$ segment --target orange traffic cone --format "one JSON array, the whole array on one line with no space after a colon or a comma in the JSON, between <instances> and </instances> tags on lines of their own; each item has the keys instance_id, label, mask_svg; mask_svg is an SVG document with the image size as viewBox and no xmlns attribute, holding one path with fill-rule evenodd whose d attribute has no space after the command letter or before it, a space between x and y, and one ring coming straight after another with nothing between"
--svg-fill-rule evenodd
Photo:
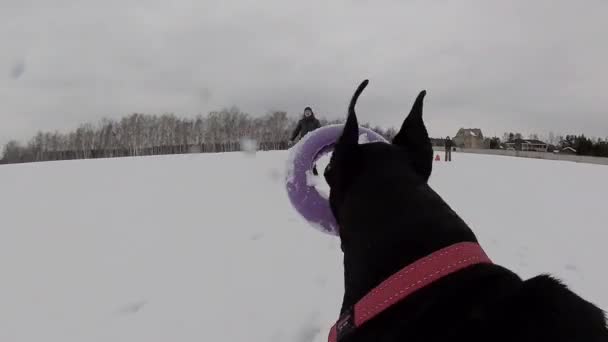
<instances>
[{"instance_id":1,"label":"orange traffic cone","mask_svg":"<svg viewBox=\"0 0 608 342\"><path fill-rule=\"evenodd\" d=\"M435 158L435 161L441 161L441 159L438 153Z\"/></svg>"}]
</instances>

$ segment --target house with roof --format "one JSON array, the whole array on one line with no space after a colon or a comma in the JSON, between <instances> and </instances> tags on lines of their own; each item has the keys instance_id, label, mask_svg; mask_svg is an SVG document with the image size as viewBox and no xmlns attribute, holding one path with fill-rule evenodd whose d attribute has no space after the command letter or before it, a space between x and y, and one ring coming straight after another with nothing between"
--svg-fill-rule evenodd
<instances>
[{"instance_id":1,"label":"house with roof","mask_svg":"<svg viewBox=\"0 0 608 342\"><path fill-rule=\"evenodd\" d=\"M575 155L577 154L577 150L569 146L567 146L558 151L561 154L571 155Z\"/></svg>"},{"instance_id":2,"label":"house with roof","mask_svg":"<svg viewBox=\"0 0 608 342\"><path fill-rule=\"evenodd\" d=\"M477 128L460 128L457 133L453 138L454 145L461 148L484 148L484 138L481 129Z\"/></svg>"},{"instance_id":3,"label":"house with roof","mask_svg":"<svg viewBox=\"0 0 608 342\"><path fill-rule=\"evenodd\" d=\"M515 139L508 142L504 143L506 149L521 151L528 151L547 152L548 148L548 144L545 143L537 139Z\"/></svg>"}]
</instances>

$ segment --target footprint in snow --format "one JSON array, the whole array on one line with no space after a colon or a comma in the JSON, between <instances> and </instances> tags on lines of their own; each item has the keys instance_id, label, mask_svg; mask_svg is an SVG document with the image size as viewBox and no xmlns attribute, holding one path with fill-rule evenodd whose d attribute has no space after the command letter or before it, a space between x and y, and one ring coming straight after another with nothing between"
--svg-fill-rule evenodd
<instances>
[{"instance_id":1,"label":"footprint in snow","mask_svg":"<svg viewBox=\"0 0 608 342\"><path fill-rule=\"evenodd\" d=\"M140 311L147 303L147 301L137 301L139 302L134 302L124 306L119 311L120 314L134 314Z\"/></svg>"},{"instance_id":2,"label":"footprint in snow","mask_svg":"<svg viewBox=\"0 0 608 342\"><path fill-rule=\"evenodd\" d=\"M566 264L564 268L566 269L564 270L574 273L580 280L585 279L585 277L583 273L576 265L570 264Z\"/></svg>"},{"instance_id":3,"label":"footprint in snow","mask_svg":"<svg viewBox=\"0 0 608 342\"><path fill-rule=\"evenodd\" d=\"M527 256L528 252L529 251L525 248L519 248L516 252L516 256L517 256L521 259L525 258Z\"/></svg>"},{"instance_id":4,"label":"footprint in snow","mask_svg":"<svg viewBox=\"0 0 608 342\"><path fill-rule=\"evenodd\" d=\"M579 271L577 266L572 264L566 264L565 267L565 269L569 271L576 272L578 273Z\"/></svg>"},{"instance_id":5,"label":"footprint in snow","mask_svg":"<svg viewBox=\"0 0 608 342\"><path fill-rule=\"evenodd\" d=\"M321 327L318 321L319 313L312 313L310 316L298 330L295 337L295 342L310 342L314 341L317 336L321 333Z\"/></svg>"},{"instance_id":6,"label":"footprint in snow","mask_svg":"<svg viewBox=\"0 0 608 342\"><path fill-rule=\"evenodd\" d=\"M250 238L250 240L255 241L259 240L264 237L264 234L260 233L255 233L257 234L253 234Z\"/></svg>"}]
</instances>

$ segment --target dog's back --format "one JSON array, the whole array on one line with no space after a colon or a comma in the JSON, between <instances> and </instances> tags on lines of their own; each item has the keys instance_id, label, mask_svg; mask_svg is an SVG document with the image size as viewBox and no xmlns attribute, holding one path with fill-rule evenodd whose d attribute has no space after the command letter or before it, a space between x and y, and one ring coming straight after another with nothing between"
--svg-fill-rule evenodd
<instances>
[{"instance_id":1,"label":"dog's back","mask_svg":"<svg viewBox=\"0 0 608 342\"><path fill-rule=\"evenodd\" d=\"M594 305L577 295L556 279L547 275L540 275L523 282L518 290L504 299L502 304L497 306L492 318L495 328L490 333L504 331L504 341L608 341L608 334L604 312ZM497 311L504 307L504 311Z\"/></svg>"},{"instance_id":2,"label":"dog's back","mask_svg":"<svg viewBox=\"0 0 608 342\"><path fill-rule=\"evenodd\" d=\"M479 265L453 275L445 279L398 304L364 326L347 341L464 341L471 342L502 341L601 342L608 342L608 334L604 312L592 304L577 295L557 280L547 275L543 275L524 281L505 268L495 265Z\"/></svg>"}]
</instances>

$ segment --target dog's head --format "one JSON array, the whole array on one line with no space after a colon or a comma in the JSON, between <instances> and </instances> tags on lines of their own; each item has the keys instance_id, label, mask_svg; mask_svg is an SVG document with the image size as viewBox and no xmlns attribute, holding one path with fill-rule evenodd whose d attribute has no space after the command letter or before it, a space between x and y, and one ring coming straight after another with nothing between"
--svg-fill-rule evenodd
<instances>
[{"instance_id":1,"label":"dog's head","mask_svg":"<svg viewBox=\"0 0 608 342\"><path fill-rule=\"evenodd\" d=\"M426 184L432 172L433 149L422 116L424 99L426 91L421 91L417 97L409 114L405 119L400 130L391 143L377 143L359 144L359 127L355 109L357 99L369 82L366 80L360 84L351 100L345 125L341 136L336 144L330 161L323 174L330 187L330 205L340 227L340 234L343 249L350 243L362 243L377 236L391 233L384 230L391 224L382 224L381 220L396 220L395 215L405 215L403 205L407 206L406 202L415 200L408 195Z\"/></svg>"}]
</instances>

